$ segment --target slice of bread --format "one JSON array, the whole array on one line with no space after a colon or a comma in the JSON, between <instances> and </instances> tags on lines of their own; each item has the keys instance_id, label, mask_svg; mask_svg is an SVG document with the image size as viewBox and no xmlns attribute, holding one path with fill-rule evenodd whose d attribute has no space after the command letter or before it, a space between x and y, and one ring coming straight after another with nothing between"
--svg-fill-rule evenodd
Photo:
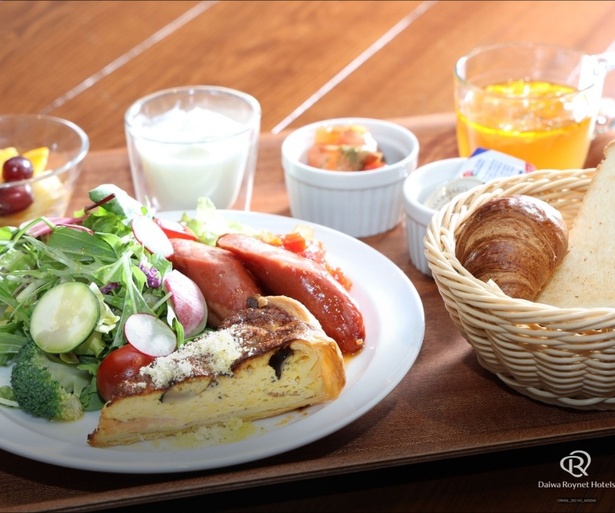
<instances>
[{"instance_id":1,"label":"slice of bread","mask_svg":"<svg viewBox=\"0 0 615 513\"><path fill-rule=\"evenodd\" d=\"M334 399L339 395L345 384L344 359L336 342L326 335L313 315L299 301L283 296L255 297L253 305L232 315L223 322L219 330L210 332L199 339L189 342L167 357L161 357L122 384L102 409L97 429L87 437L90 445L100 447L129 444L193 431L199 428L235 419L246 421L265 418Z\"/></svg>"},{"instance_id":2,"label":"slice of bread","mask_svg":"<svg viewBox=\"0 0 615 513\"><path fill-rule=\"evenodd\" d=\"M537 302L565 308L574 308L615 307L615 220L614 216L615 192L615 140L606 146L603 159L598 167L570 230L569 237L569 250L550 280L535 300Z\"/></svg>"}]
</instances>

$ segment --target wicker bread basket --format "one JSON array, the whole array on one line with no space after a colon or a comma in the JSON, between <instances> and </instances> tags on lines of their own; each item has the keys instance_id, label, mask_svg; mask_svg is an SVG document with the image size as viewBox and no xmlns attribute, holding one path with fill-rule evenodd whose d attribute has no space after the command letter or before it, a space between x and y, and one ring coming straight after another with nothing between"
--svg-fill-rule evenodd
<instances>
[{"instance_id":1,"label":"wicker bread basket","mask_svg":"<svg viewBox=\"0 0 615 513\"><path fill-rule=\"evenodd\" d=\"M487 183L458 196L434 216L425 236L425 253L436 284L454 323L476 352L479 363L513 389L541 402L578 409L615 410L615 308L565 309L508 297L493 282L485 283L475 278L465 270L455 256L455 235L458 228L476 208L494 197L516 194L524 194L539 198L559 209L570 227L596 169L559 171L540 171Z\"/></svg>"}]
</instances>

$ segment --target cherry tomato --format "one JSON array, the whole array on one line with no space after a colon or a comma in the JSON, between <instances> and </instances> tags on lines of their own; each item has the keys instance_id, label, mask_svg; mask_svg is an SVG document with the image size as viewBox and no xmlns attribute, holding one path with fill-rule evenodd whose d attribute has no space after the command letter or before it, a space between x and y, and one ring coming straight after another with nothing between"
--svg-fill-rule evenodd
<instances>
[{"instance_id":1,"label":"cherry tomato","mask_svg":"<svg viewBox=\"0 0 615 513\"><path fill-rule=\"evenodd\" d=\"M282 238L283 247L292 252L299 254L306 250L308 244L305 238L300 233L294 232L285 234Z\"/></svg>"},{"instance_id":2,"label":"cherry tomato","mask_svg":"<svg viewBox=\"0 0 615 513\"><path fill-rule=\"evenodd\" d=\"M165 219L155 218L154 220L162 229L169 238L177 238L193 240L197 240L196 236L187 228L181 224L177 222Z\"/></svg>"},{"instance_id":3,"label":"cherry tomato","mask_svg":"<svg viewBox=\"0 0 615 513\"><path fill-rule=\"evenodd\" d=\"M118 384L137 374L141 368L156 359L139 351L130 344L126 344L118 349L112 351L105 357L99 366L97 374L97 388L100 395L105 401L109 400Z\"/></svg>"},{"instance_id":4,"label":"cherry tomato","mask_svg":"<svg viewBox=\"0 0 615 513\"><path fill-rule=\"evenodd\" d=\"M385 166L384 155L380 152L374 152L366 155L365 161L363 166L363 170L370 170L377 169L381 167Z\"/></svg>"}]
</instances>

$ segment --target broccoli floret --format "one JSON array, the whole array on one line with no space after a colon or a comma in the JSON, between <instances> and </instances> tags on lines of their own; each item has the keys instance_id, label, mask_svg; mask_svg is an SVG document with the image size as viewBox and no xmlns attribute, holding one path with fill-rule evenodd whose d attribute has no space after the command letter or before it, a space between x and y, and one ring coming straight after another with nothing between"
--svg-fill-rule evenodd
<instances>
[{"instance_id":1,"label":"broccoli floret","mask_svg":"<svg viewBox=\"0 0 615 513\"><path fill-rule=\"evenodd\" d=\"M41 350L32 340L27 340L16 355L11 373L11 385L13 389L14 398L21 409L35 416L45 418L49 420L75 420L83 416L84 408L81 399L82 392L87 388L93 378L89 372L80 369L75 365L67 364L56 357Z\"/></svg>"}]
</instances>

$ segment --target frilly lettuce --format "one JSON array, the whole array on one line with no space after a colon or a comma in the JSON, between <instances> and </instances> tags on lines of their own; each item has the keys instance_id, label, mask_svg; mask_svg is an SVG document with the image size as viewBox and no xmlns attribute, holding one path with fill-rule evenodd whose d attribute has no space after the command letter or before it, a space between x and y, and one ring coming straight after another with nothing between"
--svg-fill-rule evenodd
<instances>
[{"instance_id":1,"label":"frilly lettuce","mask_svg":"<svg viewBox=\"0 0 615 513\"><path fill-rule=\"evenodd\" d=\"M182 214L181 222L193 232L200 242L213 246L215 246L218 237L227 233L240 233L250 235L261 238L269 232L255 229L236 220L226 218L221 212L217 210L211 199L205 197L198 200L195 215L192 217L186 213Z\"/></svg>"}]
</instances>

